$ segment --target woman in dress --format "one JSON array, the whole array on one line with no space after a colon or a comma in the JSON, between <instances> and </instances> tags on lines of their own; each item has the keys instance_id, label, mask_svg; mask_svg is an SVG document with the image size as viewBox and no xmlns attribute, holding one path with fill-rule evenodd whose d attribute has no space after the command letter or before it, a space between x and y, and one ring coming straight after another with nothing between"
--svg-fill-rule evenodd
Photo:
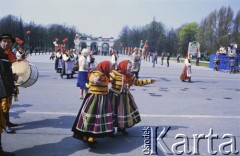
<instances>
[{"instance_id":1,"label":"woman in dress","mask_svg":"<svg viewBox=\"0 0 240 156\"><path fill-rule=\"evenodd\" d=\"M77 87L81 88L80 89L80 99L83 99L86 94L87 94L88 90L88 88L84 85L89 82L88 79L88 73L91 68L88 65L87 58L89 54L89 50L84 48L81 53L81 55L78 60L79 67L78 76Z\"/></svg>"},{"instance_id":2,"label":"woman in dress","mask_svg":"<svg viewBox=\"0 0 240 156\"><path fill-rule=\"evenodd\" d=\"M74 131L73 137L80 140L87 142L90 148L96 148L96 143L95 138L104 137L113 135L113 120L112 105L110 102L108 93L109 75L111 67L111 63L108 61L104 61L99 63L95 69L90 73L89 78L89 83L85 85L89 88L89 93L85 97L76 119L72 128L73 133Z\"/></svg>"},{"instance_id":3,"label":"woman in dress","mask_svg":"<svg viewBox=\"0 0 240 156\"><path fill-rule=\"evenodd\" d=\"M185 62L184 68L181 74L180 78L184 83L187 79L187 81L191 82L191 73L192 75L191 66L191 62L189 58L187 57L185 57L185 59L184 64Z\"/></svg>"}]
</instances>

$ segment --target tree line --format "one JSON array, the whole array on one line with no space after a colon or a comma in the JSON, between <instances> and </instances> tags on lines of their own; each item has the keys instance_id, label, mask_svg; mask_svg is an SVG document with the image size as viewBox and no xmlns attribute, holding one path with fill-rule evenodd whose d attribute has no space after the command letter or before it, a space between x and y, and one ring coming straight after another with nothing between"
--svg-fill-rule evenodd
<instances>
[{"instance_id":1,"label":"tree line","mask_svg":"<svg viewBox=\"0 0 240 156\"><path fill-rule=\"evenodd\" d=\"M23 46L26 48L30 47L31 49L40 48L44 50L53 50L54 48L53 41L55 41L57 37L59 39L58 43L63 45L63 40L67 38L68 42L66 43L66 47L74 47L74 36L78 33L75 27L74 26L70 26L55 24L44 26L35 24L32 20L30 23L24 23L22 19L12 15L7 15L0 20L0 34L7 33L24 41ZM26 33L29 32L31 33Z\"/></svg>"},{"instance_id":2,"label":"tree line","mask_svg":"<svg viewBox=\"0 0 240 156\"><path fill-rule=\"evenodd\" d=\"M152 22L144 26L129 28L128 26L124 26L121 31L119 37L115 42L115 49L121 49L121 46L126 47L140 47L140 40L148 41L149 52L153 52L157 51L159 54L163 52L172 54L170 56L175 56L180 53L183 57L187 51L189 42L196 41L200 43L200 48L201 52L205 52L208 54L214 53L222 46L227 47L231 43L240 44L240 9L237 13L234 19L233 11L230 6L228 7L221 7L218 11L216 10L212 12L206 17L202 19L200 23L187 23L176 29L171 28L170 30L167 30L161 22L157 22L154 17Z\"/></svg>"},{"instance_id":3,"label":"tree line","mask_svg":"<svg viewBox=\"0 0 240 156\"><path fill-rule=\"evenodd\" d=\"M123 47L140 47L140 41L144 42L148 42L149 51L153 52L157 51L159 54L163 52L170 53L171 56L175 56L180 53L183 57L187 50L189 42L196 41L200 43L201 49L200 47L201 52L214 53L221 46L227 47L232 41L240 46L240 9L234 19L234 13L230 6L226 7L222 6L219 10L215 10L206 17L202 19L200 23L187 23L176 29L169 29L165 28L164 24L155 20L154 17L152 22L143 26L134 26L132 29L125 25L120 32L117 40L116 38L113 48L119 50ZM25 48L29 45L32 49L39 47L46 49L53 49L53 41L58 38L60 44L63 39L68 38L68 42L66 44L67 48L74 47L74 38L75 34L86 35L83 33L78 32L74 26L70 26L55 24L44 26L35 24L32 20L30 23L24 23L22 19L12 15L8 15L0 19L0 33L8 33L23 40ZM31 31L31 34L27 34L26 31Z\"/></svg>"}]
</instances>

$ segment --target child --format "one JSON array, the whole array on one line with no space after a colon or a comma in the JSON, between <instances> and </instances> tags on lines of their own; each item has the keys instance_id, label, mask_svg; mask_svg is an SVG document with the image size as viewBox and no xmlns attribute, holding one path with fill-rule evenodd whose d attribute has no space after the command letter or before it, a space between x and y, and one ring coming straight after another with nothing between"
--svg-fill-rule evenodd
<instances>
[{"instance_id":1,"label":"child","mask_svg":"<svg viewBox=\"0 0 240 156\"><path fill-rule=\"evenodd\" d=\"M138 108L132 95L129 90L132 85L141 86L153 83L157 80L153 79L136 79L136 77L132 75L131 71L132 67L132 63L128 60L124 60L119 63L117 70L113 70L110 74L110 80L112 84L112 86L109 92L110 99L113 106L115 126L119 129L117 130L121 132L125 135L129 135L128 134L125 129L131 127L136 124L140 122L141 120L138 110Z\"/></svg>"},{"instance_id":2,"label":"child","mask_svg":"<svg viewBox=\"0 0 240 156\"><path fill-rule=\"evenodd\" d=\"M109 74L111 67L111 63L108 61L103 61L97 65L96 69L90 73L89 83L85 85L89 88L89 93L85 97L76 119L72 128L73 133L74 131L73 137L82 141L87 142L90 148L96 148L96 143L95 138L103 137L108 136L113 136L113 122L112 105L110 102L108 94Z\"/></svg>"}]
</instances>

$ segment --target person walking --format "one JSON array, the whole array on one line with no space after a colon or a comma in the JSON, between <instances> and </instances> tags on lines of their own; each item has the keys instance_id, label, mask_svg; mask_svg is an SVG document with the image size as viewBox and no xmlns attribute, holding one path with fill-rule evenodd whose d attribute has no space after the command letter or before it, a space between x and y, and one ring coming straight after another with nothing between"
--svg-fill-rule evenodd
<instances>
[{"instance_id":1,"label":"person walking","mask_svg":"<svg viewBox=\"0 0 240 156\"><path fill-rule=\"evenodd\" d=\"M75 63L75 59L73 53L73 49L68 50L70 51L65 50L63 53L62 59L63 61L63 66L62 73L60 75L62 79L65 74L67 77L67 79L72 78L73 78L74 73L73 68Z\"/></svg>"},{"instance_id":2,"label":"person walking","mask_svg":"<svg viewBox=\"0 0 240 156\"><path fill-rule=\"evenodd\" d=\"M180 78L184 83L187 79L190 83L191 81L191 73L192 75L191 66L191 61L190 60L186 55L185 59L184 64L185 62L184 68L181 74Z\"/></svg>"},{"instance_id":3,"label":"person walking","mask_svg":"<svg viewBox=\"0 0 240 156\"><path fill-rule=\"evenodd\" d=\"M167 55L167 67L169 67L170 54L168 52Z\"/></svg>"},{"instance_id":4,"label":"person walking","mask_svg":"<svg viewBox=\"0 0 240 156\"><path fill-rule=\"evenodd\" d=\"M131 73L132 65L131 61L129 60L122 60L118 65L118 66L117 70L113 70L110 74L110 81L112 85L112 86L109 91L109 94L110 100L113 106L114 118L114 126L117 127L119 133L120 132L124 135L129 135L125 128L129 128L140 122L141 120L139 111L133 96L130 92L130 88L132 85L139 86L143 86L149 84L154 83L156 80L152 78L150 79L136 79L136 77Z\"/></svg>"},{"instance_id":5,"label":"person walking","mask_svg":"<svg viewBox=\"0 0 240 156\"><path fill-rule=\"evenodd\" d=\"M107 137L108 135L109 137L113 136L113 120L112 105L109 99L108 90L109 78L109 74L111 69L111 65L110 61L104 61L99 63L95 69L91 72L89 77L89 81L86 85L89 89L89 93L85 96L81 107L76 118L72 128L73 133L73 137L84 142L88 143L90 148L96 148L96 143L95 138Z\"/></svg>"},{"instance_id":6,"label":"person walking","mask_svg":"<svg viewBox=\"0 0 240 156\"><path fill-rule=\"evenodd\" d=\"M235 60L235 58L233 57L229 57L229 66L230 70L229 73L232 74L230 73L234 74L235 70L234 72Z\"/></svg>"},{"instance_id":7,"label":"person walking","mask_svg":"<svg viewBox=\"0 0 240 156\"><path fill-rule=\"evenodd\" d=\"M79 68L78 74L77 87L81 88L80 89L80 99L84 99L84 96L87 94L88 90L88 88L84 85L89 82L88 77L88 72L92 69L89 66L88 61L87 63L87 58L89 54L89 50L85 48L84 48L81 53L81 55L78 60Z\"/></svg>"},{"instance_id":8,"label":"person walking","mask_svg":"<svg viewBox=\"0 0 240 156\"><path fill-rule=\"evenodd\" d=\"M199 65L201 56L199 48L197 48L196 55L196 66L197 66L201 65L200 64Z\"/></svg>"},{"instance_id":9,"label":"person walking","mask_svg":"<svg viewBox=\"0 0 240 156\"><path fill-rule=\"evenodd\" d=\"M154 52L152 55L152 60L153 66L154 68L156 63L157 65L157 52Z\"/></svg>"},{"instance_id":10,"label":"person walking","mask_svg":"<svg viewBox=\"0 0 240 156\"><path fill-rule=\"evenodd\" d=\"M139 54L139 49L135 47L133 51L132 57L131 62L132 60L132 71L135 75L136 79L140 78L139 77L139 73L141 64L141 56Z\"/></svg>"},{"instance_id":11,"label":"person walking","mask_svg":"<svg viewBox=\"0 0 240 156\"><path fill-rule=\"evenodd\" d=\"M161 55L161 65L163 65L163 62L165 54L163 52Z\"/></svg>"},{"instance_id":12,"label":"person walking","mask_svg":"<svg viewBox=\"0 0 240 156\"><path fill-rule=\"evenodd\" d=\"M62 49L60 48L56 50L56 54L55 58L56 56L55 63L55 69L57 73L62 73L63 66L62 53Z\"/></svg>"},{"instance_id":13,"label":"person walking","mask_svg":"<svg viewBox=\"0 0 240 156\"><path fill-rule=\"evenodd\" d=\"M178 54L177 57L177 63L180 63L180 58L181 54Z\"/></svg>"},{"instance_id":14,"label":"person walking","mask_svg":"<svg viewBox=\"0 0 240 156\"><path fill-rule=\"evenodd\" d=\"M218 71L219 69L220 59L216 56L214 59L214 70Z\"/></svg>"}]
</instances>

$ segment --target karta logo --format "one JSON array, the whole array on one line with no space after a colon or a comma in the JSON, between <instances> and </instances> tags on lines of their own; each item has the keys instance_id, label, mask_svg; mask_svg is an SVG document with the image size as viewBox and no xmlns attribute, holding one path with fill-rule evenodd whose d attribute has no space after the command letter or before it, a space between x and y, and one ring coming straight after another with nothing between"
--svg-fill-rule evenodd
<instances>
[{"instance_id":1,"label":"karta logo","mask_svg":"<svg viewBox=\"0 0 240 156\"><path fill-rule=\"evenodd\" d=\"M175 135L175 143L171 144L167 144L165 139L164 141L164 139L171 128L172 127L164 127L158 131L160 127L151 128L153 127L144 127L143 132L144 143L142 153L145 155L158 155L158 150L162 151L165 155L180 155L184 154L193 155L200 155L199 149L200 141L200 140L204 140L207 141L206 147L209 154L212 155L218 155L218 152L222 154L223 155L236 155L240 152L236 149L236 139L233 135L228 133L223 135L222 137L219 137L218 134L214 134L212 128L210 128L209 132L207 135L203 134L193 134L192 136L188 136L184 134L180 133ZM216 146L216 142L214 146L214 139L218 139L222 142ZM215 150L214 147L218 147L218 151ZM189 139L192 139L192 144L190 143Z\"/></svg>"}]
</instances>

